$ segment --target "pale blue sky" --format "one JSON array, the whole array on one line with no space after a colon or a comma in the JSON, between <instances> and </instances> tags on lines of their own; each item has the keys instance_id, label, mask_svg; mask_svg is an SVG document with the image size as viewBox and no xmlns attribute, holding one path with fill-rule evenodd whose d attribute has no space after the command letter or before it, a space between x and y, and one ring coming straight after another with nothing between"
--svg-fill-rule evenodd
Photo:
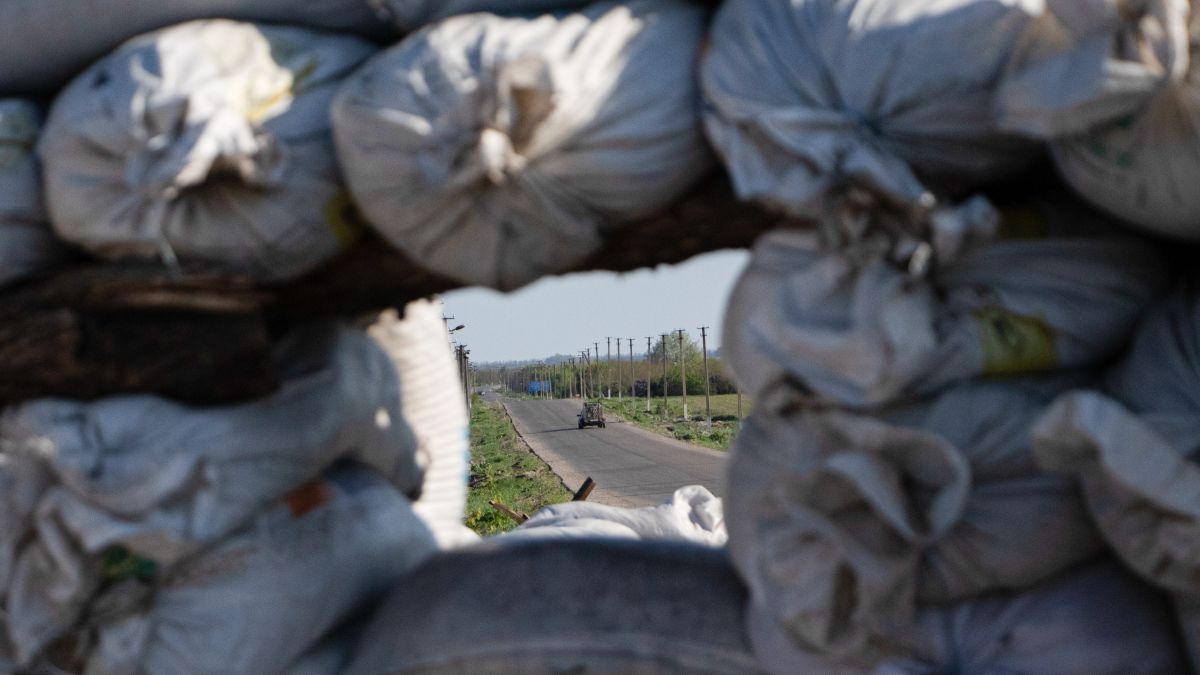
<instances>
[{"instance_id":1,"label":"pale blue sky","mask_svg":"<svg viewBox=\"0 0 1200 675\"><path fill-rule=\"evenodd\" d=\"M508 295L484 289L470 289L444 294L447 315L457 317L454 323L468 326L456 336L470 349L473 362L517 360L544 358L558 353L575 354L598 341L603 354L606 349L605 336L634 337L634 356L645 353L646 337L681 328L699 342L699 326L709 326L709 349L720 347L720 323L729 292L749 257L747 251L723 251L698 257L682 264L621 274L589 273L546 279ZM627 342L622 342L622 356L627 358Z\"/></svg>"}]
</instances>

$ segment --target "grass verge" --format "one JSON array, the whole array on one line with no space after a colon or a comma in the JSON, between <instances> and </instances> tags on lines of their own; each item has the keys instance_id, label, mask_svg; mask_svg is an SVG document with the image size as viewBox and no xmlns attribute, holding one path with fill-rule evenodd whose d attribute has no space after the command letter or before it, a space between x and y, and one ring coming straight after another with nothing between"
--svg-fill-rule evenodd
<instances>
[{"instance_id":1,"label":"grass verge","mask_svg":"<svg viewBox=\"0 0 1200 675\"><path fill-rule=\"evenodd\" d=\"M627 422L661 435L718 450L728 450L736 434L738 425L736 394L711 396L713 423L712 431L708 430L704 422L704 398L689 396L688 409L691 420L684 422L683 418L682 397L668 397L668 416L663 416L663 398L651 399L651 412L646 413L646 399L603 399L607 416ZM749 398L742 397L743 415L748 414L750 405Z\"/></svg>"},{"instance_id":2,"label":"grass verge","mask_svg":"<svg viewBox=\"0 0 1200 675\"><path fill-rule=\"evenodd\" d=\"M473 403L470 430L471 452L470 481L466 514L466 525L482 536L493 535L513 529L517 524L490 506L487 501L494 500L514 509L531 515L543 506L569 501L573 496L544 462L532 452L517 434L511 421L502 406L483 402L476 397Z\"/></svg>"}]
</instances>

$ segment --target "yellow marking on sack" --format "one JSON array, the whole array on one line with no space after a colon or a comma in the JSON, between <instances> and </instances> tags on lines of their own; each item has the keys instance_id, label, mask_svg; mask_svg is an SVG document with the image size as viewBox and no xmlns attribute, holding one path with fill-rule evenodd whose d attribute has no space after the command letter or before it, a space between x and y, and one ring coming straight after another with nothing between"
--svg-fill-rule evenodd
<instances>
[{"instance_id":1,"label":"yellow marking on sack","mask_svg":"<svg viewBox=\"0 0 1200 675\"><path fill-rule=\"evenodd\" d=\"M1020 315L997 308L985 308L973 312L979 328L984 358L984 375L1007 375L1051 370L1059 366L1055 331L1046 321L1038 317Z\"/></svg>"},{"instance_id":2,"label":"yellow marking on sack","mask_svg":"<svg viewBox=\"0 0 1200 675\"><path fill-rule=\"evenodd\" d=\"M343 189L338 191L326 204L324 208L324 217L328 228L333 234L341 248L347 248L357 242L364 233L366 226L348 191Z\"/></svg>"}]
</instances>

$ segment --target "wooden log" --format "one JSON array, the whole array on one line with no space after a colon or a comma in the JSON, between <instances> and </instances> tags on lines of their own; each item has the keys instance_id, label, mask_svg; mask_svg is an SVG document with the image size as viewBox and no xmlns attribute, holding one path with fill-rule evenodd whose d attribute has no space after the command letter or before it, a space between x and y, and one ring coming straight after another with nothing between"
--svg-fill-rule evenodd
<instances>
[{"instance_id":1,"label":"wooden log","mask_svg":"<svg viewBox=\"0 0 1200 675\"><path fill-rule=\"evenodd\" d=\"M366 236L348 251L310 274L286 284L257 284L248 279L201 268L167 269L160 265L86 263L23 282L0 293L0 403L35 397L62 396L87 399L114 394L140 392L162 394L188 402L211 403L262 396L278 384L270 362L271 343L295 325L316 319L357 317L462 286L458 282L426 269L373 234ZM704 180L677 203L655 215L616 227L600 251L583 263L563 272L597 270L628 271L648 266L676 263L705 252L749 246L759 234L780 223L778 218L754 206L738 202L726 176L720 172Z\"/></svg>"},{"instance_id":2,"label":"wooden log","mask_svg":"<svg viewBox=\"0 0 1200 675\"><path fill-rule=\"evenodd\" d=\"M572 501L586 501L595 487L595 483L591 477L587 477L581 486L574 495Z\"/></svg>"},{"instance_id":3,"label":"wooden log","mask_svg":"<svg viewBox=\"0 0 1200 675\"><path fill-rule=\"evenodd\" d=\"M207 404L265 395L278 387L278 378L269 354L273 341L261 309L271 298L241 279L203 275L173 275L149 267L107 268L92 266L62 271L52 276L19 285L0 298L0 403L43 397L95 398L120 393L153 392L191 403Z\"/></svg>"},{"instance_id":4,"label":"wooden log","mask_svg":"<svg viewBox=\"0 0 1200 675\"><path fill-rule=\"evenodd\" d=\"M489 505L511 519L520 524L522 524L529 520L529 516L521 512L511 509L503 504L493 500L489 500Z\"/></svg>"}]
</instances>

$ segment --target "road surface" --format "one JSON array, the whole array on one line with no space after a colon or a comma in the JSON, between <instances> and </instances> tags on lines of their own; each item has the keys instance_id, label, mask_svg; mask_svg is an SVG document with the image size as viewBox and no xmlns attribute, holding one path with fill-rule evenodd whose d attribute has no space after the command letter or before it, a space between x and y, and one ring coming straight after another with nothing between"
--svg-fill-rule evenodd
<instances>
[{"instance_id":1,"label":"road surface","mask_svg":"<svg viewBox=\"0 0 1200 675\"><path fill-rule=\"evenodd\" d=\"M610 421L605 429L593 428L578 430L576 415L582 406L578 401L498 399L494 394L487 394L485 400L504 403L518 432L535 452L542 458L570 489L577 489L589 475L597 484L588 501L618 506L635 507L660 504L681 486L696 484L703 485L720 497L726 463L726 453L695 446L649 432L632 425Z\"/></svg>"}]
</instances>

